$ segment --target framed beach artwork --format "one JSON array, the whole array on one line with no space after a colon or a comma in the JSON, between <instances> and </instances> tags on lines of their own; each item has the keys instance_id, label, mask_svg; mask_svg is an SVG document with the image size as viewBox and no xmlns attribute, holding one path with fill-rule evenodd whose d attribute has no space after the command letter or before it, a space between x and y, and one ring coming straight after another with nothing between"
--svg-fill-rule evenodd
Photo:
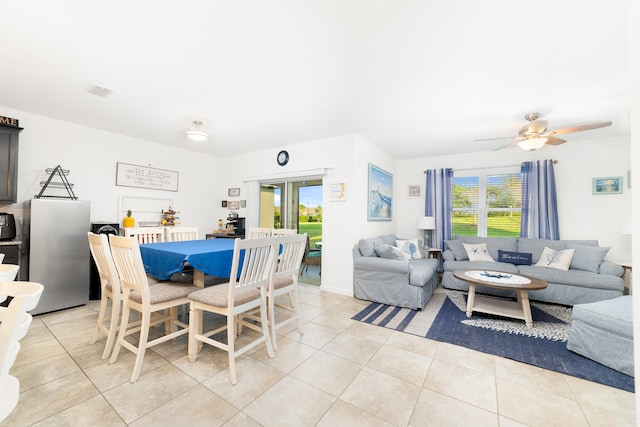
<instances>
[{"instance_id":1,"label":"framed beach artwork","mask_svg":"<svg viewBox=\"0 0 640 427\"><path fill-rule=\"evenodd\" d=\"M369 164L368 171L368 221L392 221L392 204L393 176L389 173L379 168L372 164Z\"/></svg>"},{"instance_id":2,"label":"framed beach artwork","mask_svg":"<svg viewBox=\"0 0 640 427\"><path fill-rule=\"evenodd\" d=\"M623 176L617 177L605 177L593 178L592 183L592 190L594 195L617 194L621 194L623 190Z\"/></svg>"}]
</instances>

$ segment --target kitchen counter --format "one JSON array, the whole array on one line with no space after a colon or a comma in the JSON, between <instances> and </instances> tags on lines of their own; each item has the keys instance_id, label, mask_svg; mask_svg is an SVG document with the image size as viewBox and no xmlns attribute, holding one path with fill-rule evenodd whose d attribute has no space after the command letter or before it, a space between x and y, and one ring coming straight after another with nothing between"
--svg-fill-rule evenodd
<instances>
[{"instance_id":1,"label":"kitchen counter","mask_svg":"<svg viewBox=\"0 0 640 427\"><path fill-rule=\"evenodd\" d=\"M22 244L22 241L13 239L15 240L0 240L0 246L20 245Z\"/></svg>"}]
</instances>

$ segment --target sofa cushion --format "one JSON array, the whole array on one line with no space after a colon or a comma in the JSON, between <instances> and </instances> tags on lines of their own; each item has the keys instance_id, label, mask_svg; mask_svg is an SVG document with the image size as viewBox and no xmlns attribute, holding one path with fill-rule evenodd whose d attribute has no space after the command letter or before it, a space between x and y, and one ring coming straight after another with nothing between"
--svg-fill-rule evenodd
<instances>
[{"instance_id":1,"label":"sofa cushion","mask_svg":"<svg viewBox=\"0 0 640 427\"><path fill-rule=\"evenodd\" d=\"M519 268L512 264L507 263L478 261L474 262L467 260L463 261L446 261L442 264L445 271L465 270L489 270L517 274Z\"/></svg>"},{"instance_id":2,"label":"sofa cushion","mask_svg":"<svg viewBox=\"0 0 640 427\"><path fill-rule=\"evenodd\" d=\"M561 240L553 240L530 238L518 238L517 252L532 253L532 263L537 263L540 259L540 257L545 247L555 250L559 250L566 249L566 243Z\"/></svg>"},{"instance_id":3,"label":"sofa cushion","mask_svg":"<svg viewBox=\"0 0 640 427\"><path fill-rule=\"evenodd\" d=\"M467 256L470 261L475 262L480 261L493 262L494 260L488 252L487 248L486 243L475 244L471 244L463 243Z\"/></svg>"},{"instance_id":4,"label":"sofa cushion","mask_svg":"<svg viewBox=\"0 0 640 427\"><path fill-rule=\"evenodd\" d=\"M532 253L525 253L505 251L499 250L499 254L498 261L501 262L505 262L510 263L516 265L532 265Z\"/></svg>"},{"instance_id":5,"label":"sofa cushion","mask_svg":"<svg viewBox=\"0 0 640 427\"><path fill-rule=\"evenodd\" d=\"M624 281L619 277L594 273L581 270L571 269L567 271L559 270L551 268L538 267L534 265L530 266L517 266L518 273L524 275L531 276L545 281L551 283L587 288L622 291L624 287Z\"/></svg>"},{"instance_id":6,"label":"sofa cushion","mask_svg":"<svg viewBox=\"0 0 640 427\"><path fill-rule=\"evenodd\" d=\"M575 249L556 250L546 247L545 247L541 255L539 261L534 265L541 267L547 267L565 271L569 270L574 253Z\"/></svg>"},{"instance_id":7,"label":"sofa cushion","mask_svg":"<svg viewBox=\"0 0 640 427\"><path fill-rule=\"evenodd\" d=\"M399 259L404 260L408 259L406 254L400 249L394 246L382 243L375 242L374 246L377 256L381 258L394 259Z\"/></svg>"},{"instance_id":8,"label":"sofa cushion","mask_svg":"<svg viewBox=\"0 0 640 427\"><path fill-rule=\"evenodd\" d=\"M444 242L449 250L453 253L456 261L468 260L467 254L464 248L462 240L445 240Z\"/></svg>"},{"instance_id":9,"label":"sofa cushion","mask_svg":"<svg viewBox=\"0 0 640 427\"><path fill-rule=\"evenodd\" d=\"M397 237L396 236L392 234L387 234L389 235L383 235L379 236L383 241L386 244L393 246L397 245L396 244Z\"/></svg>"},{"instance_id":10,"label":"sofa cushion","mask_svg":"<svg viewBox=\"0 0 640 427\"><path fill-rule=\"evenodd\" d=\"M489 253L494 260L495 260L499 257L498 250L513 251L518 251L517 245L518 239L514 238L499 238L497 237L491 238L472 236L456 236L457 239L461 239L463 243L472 244L476 244L485 243Z\"/></svg>"},{"instance_id":11,"label":"sofa cushion","mask_svg":"<svg viewBox=\"0 0 640 427\"><path fill-rule=\"evenodd\" d=\"M359 239L358 247L362 256L367 257L373 257L377 256L375 250L374 243L377 242L384 245L384 240L380 237L373 238Z\"/></svg>"},{"instance_id":12,"label":"sofa cushion","mask_svg":"<svg viewBox=\"0 0 640 427\"><path fill-rule=\"evenodd\" d=\"M439 263L437 259L424 258L422 259L409 261L410 269L409 284L413 286L423 286L429 282L433 277L438 275L438 269Z\"/></svg>"},{"instance_id":13,"label":"sofa cushion","mask_svg":"<svg viewBox=\"0 0 640 427\"><path fill-rule=\"evenodd\" d=\"M598 274L600 266L606 255L610 249L610 247L598 247L579 245L572 242L567 242L567 248L576 249L571 263L571 268L593 272Z\"/></svg>"},{"instance_id":14,"label":"sofa cushion","mask_svg":"<svg viewBox=\"0 0 640 427\"><path fill-rule=\"evenodd\" d=\"M573 243L588 246L598 246L598 240L552 240L532 238L519 238L517 241L517 251L519 252L532 253L532 262L536 264L539 260L543 250L546 247L556 250L566 249L568 243Z\"/></svg>"},{"instance_id":15,"label":"sofa cushion","mask_svg":"<svg viewBox=\"0 0 640 427\"><path fill-rule=\"evenodd\" d=\"M409 259L421 259L422 256L418 242L418 239L412 239L408 240L396 240L396 247L397 247L407 254Z\"/></svg>"}]
</instances>

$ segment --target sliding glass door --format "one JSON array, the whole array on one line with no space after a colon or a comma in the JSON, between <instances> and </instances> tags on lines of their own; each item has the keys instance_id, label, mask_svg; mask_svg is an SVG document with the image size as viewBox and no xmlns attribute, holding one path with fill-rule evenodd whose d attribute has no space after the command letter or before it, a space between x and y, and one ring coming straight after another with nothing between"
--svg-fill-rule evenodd
<instances>
[{"instance_id":1,"label":"sliding glass door","mask_svg":"<svg viewBox=\"0 0 640 427\"><path fill-rule=\"evenodd\" d=\"M267 228L280 228L297 229L299 233L307 233L311 250L322 250L322 180L317 178L312 180L295 180L283 182L260 182L260 217L259 226ZM317 261L316 265L303 267L301 282L320 285L321 263Z\"/></svg>"}]
</instances>

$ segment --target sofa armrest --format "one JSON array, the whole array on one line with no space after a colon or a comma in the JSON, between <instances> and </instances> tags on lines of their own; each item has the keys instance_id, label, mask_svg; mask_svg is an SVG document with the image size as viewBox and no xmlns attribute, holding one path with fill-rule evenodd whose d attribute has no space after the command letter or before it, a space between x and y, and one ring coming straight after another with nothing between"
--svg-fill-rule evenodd
<instances>
[{"instance_id":1,"label":"sofa armrest","mask_svg":"<svg viewBox=\"0 0 640 427\"><path fill-rule=\"evenodd\" d=\"M600 265L599 270L599 274L604 274L619 277L623 275L624 271L623 267L610 261L604 260Z\"/></svg>"},{"instance_id":2,"label":"sofa armrest","mask_svg":"<svg viewBox=\"0 0 640 427\"><path fill-rule=\"evenodd\" d=\"M398 260L375 257L360 257L354 259L354 270L360 270L381 271L399 273L410 273L410 265L408 260Z\"/></svg>"}]
</instances>

